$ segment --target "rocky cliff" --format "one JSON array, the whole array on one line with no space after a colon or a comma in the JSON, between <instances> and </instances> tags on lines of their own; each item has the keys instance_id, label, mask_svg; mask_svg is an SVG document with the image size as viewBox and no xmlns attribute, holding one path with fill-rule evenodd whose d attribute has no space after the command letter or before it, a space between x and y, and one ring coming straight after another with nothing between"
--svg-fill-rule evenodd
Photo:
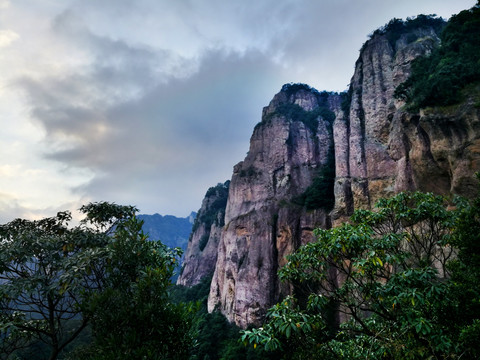
<instances>
[{"instance_id":1,"label":"rocky cliff","mask_svg":"<svg viewBox=\"0 0 480 360\"><path fill-rule=\"evenodd\" d=\"M312 230L317 227L327 228L345 221L355 208L371 208L379 198L389 196L398 191L415 189L445 194L455 193L469 195L476 189L473 173L480 169L480 130L478 100L471 96L462 105L424 110L419 113L411 113L405 110L404 104L393 97L394 89L408 77L412 60L431 51L440 42L435 27L419 26L394 36L387 32L377 31L361 50L348 94L337 94L317 91L305 85L297 84L284 86L263 111L262 120L254 129L247 158L234 167L224 219L225 225L219 234L218 253L208 303L209 312L217 309L241 327L261 323L267 308L292 291L289 285L278 282L277 271L286 261L286 256L304 243L313 240Z\"/></svg>"},{"instance_id":2,"label":"rocky cliff","mask_svg":"<svg viewBox=\"0 0 480 360\"><path fill-rule=\"evenodd\" d=\"M350 91L351 103L347 116L337 118L334 124L334 136L336 160L335 209L332 214L334 224L340 221L355 208L372 207L379 198L387 197L404 190L416 190L447 194L454 193L471 196L477 186L473 175L478 169L479 152L478 143L480 133L478 111L471 96L462 105L424 110L419 113L411 113L405 110L402 102L395 100L393 96L396 87L406 80L409 74L412 60L431 51L433 47L438 46L439 38L433 28L419 28L402 35L392 44L387 34L376 35L365 45L356 64Z\"/></svg>"},{"instance_id":3,"label":"rocky cliff","mask_svg":"<svg viewBox=\"0 0 480 360\"><path fill-rule=\"evenodd\" d=\"M177 281L177 285L192 286L197 285L204 277L212 277L217 259L217 253L222 230L224 225L225 211L230 181L226 181L208 189L199 211L195 219L190 237L188 241L188 245L180 275Z\"/></svg>"},{"instance_id":4,"label":"rocky cliff","mask_svg":"<svg viewBox=\"0 0 480 360\"><path fill-rule=\"evenodd\" d=\"M284 87L263 111L262 121L255 129L251 138L249 153L244 161L235 166L231 182L225 217L225 225L222 235L208 303L209 310L219 309L230 320L243 327L253 323L258 324L265 314L265 310L282 296L290 292L289 287L278 282L277 271L286 261L285 256L302 244L312 240L312 230L317 227L328 227L328 208L307 209L302 197L315 178L321 175L323 168L333 167L333 134L332 123L340 106L340 95L317 92L305 86ZM331 186L333 191L333 178L324 180L326 187Z\"/></svg>"}]
</instances>

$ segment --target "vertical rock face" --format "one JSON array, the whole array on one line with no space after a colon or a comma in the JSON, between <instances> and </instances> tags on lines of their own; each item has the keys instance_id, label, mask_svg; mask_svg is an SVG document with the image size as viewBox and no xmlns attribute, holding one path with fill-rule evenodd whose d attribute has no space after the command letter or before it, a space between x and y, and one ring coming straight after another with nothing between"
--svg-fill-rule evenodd
<instances>
[{"instance_id":1,"label":"vertical rock face","mask_svg":"<svg viewBox=\"0 0 480 360\"><path fill-rule=\"evenodd\" d=\"M263 111L262 122L255 127L250 143L250 149L246 159L235 166L229 190L223 229L216 227L209 230L215 237L212 246L218 242L218 253L208 301L209 311L220 310L231 321L242 327L260 324L268 308L293 289L277 280L277 271L286 261L285 257L301 245L313 240L312 231L316 227L326 228L339 225L357 208L372 208L377 200L403 190L418 190L446 194L472 195L477 188L473 173L480 170L480 132L479 109L473 95L460 105L447 108L429 109L415 114L404 111L403 103L393 98L394 89L408 78L411 62L420 55L427 54L440 42L433 28L421 27L395 37L385 33L376 33L361 50L348 94L321 93L301 84L284 86ZM203 255L198 251L190 251L203 235L201 226L189 245L184 273L179 283L192 284L198 281ZM208 258L210 264L214 254L213 247Z\"/></svg>"},{"instance_id":2,"label":"vertical rock face","mask_svg":"<svg viewBox=\"0 0 480 360\"><path fill-rule=\"evenodd\" d=\"M336 168L335 201L336 205L332 215L333 225L339 224L355 208L371 208L379 198L391 196L397 192L407 190L430 191L443 194L454 193L470 195L476 186L472 175L478 168L478 142L479 132L478 111L470 100L461 106L413 114L403 111L403 103L394 99L393 94L396 87L406 80L409 74L411 61L420 55L428 54L440 41L433 28L419 28L401 36L392 43L386 34L375 36L366 43L357 62L351 84L351 104L348 118L338 118L334 125Z\"/></svg>"},{"instance_id":3,"label":"vertical rock face","mask_svg":"<svg viewBox=\"0 0 480 360\"><path fill-rule=\"evenodd\" d=\"M333 149L332 121L335 116L333 111L339 102L338 95L321 94L305 86L287 86L274 98L268 107L264 108L262 122L257 125L251 138L249 153L244 161L235 166L230 188L223 231L208 303L209 311L218 309L239 326L245 327L249 324L259 324L264 316L266 309L291 290L278 282L276 270L286 262L285 257L301 244L311 240L314 227L328 227L326 211L322 209L307 210L302 204L302 195L312 183L322 168L332 166Z\"/></svg>"},{"instance_id":4,"label":"vertical rock face","mask_svg":"<svg viewBox=\"0 0 480 360\"><path fill-rule=\"evenodd\" d=\"M193 286L199 283L203 278L212 276L214 271L217 259L217 253L222 229L224 224L225 212L230 181L212 187L208 190L195 220L185 256L184 263L179 277L177 281L177 285Z\"/></svg>"}]
</instances>

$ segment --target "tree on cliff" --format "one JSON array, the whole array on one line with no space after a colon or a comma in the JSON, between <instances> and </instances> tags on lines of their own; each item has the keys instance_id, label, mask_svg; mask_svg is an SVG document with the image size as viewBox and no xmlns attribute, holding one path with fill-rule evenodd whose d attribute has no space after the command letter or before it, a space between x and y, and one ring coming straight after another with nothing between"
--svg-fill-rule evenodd
<instances>
[{"instance_id":1,"label":"tree on cliff","mask_svg":"<svg viewBox=\"0 0 480 360\"><path fill-rule=\"evenodd\" d=\"M168 250L161 242L148 241L141 229L142 223L135 216L136 208L107 203L93 203L80 208L85 217L79 225L72 228L67 227L72 215L67 212L58 213L56 217L33 221L18 219L0 227L0 351L2 358L7 358L21 349L41 342L48 350L48 359L56 359L90 323L95 343L81 355L85 358L149 358L185 359L190 344L189 317L184 307L169 305L167 292L176 259L179 255L178 250Z\"/></svg>"},{"instance_id":2,"label":"tree on cliff","mask_svg":"<svg viewBox=\"0 0 480 360\"><path fill-rule=\"evenodd\" d=\"M430 106L442 106L454 104L463 100L462 90L468 85L480 81L480 1L475 6L452 17L441 34L441 46L432 50L429 55L417 58L413 61L411 74L408 79L395 90L395 97L406 100L409 107L413 110Z\"/></svg>"},{"instance_id":3,"label":"tree on cliff","mask_svg":"<svg viewBox=\"0 0 480 360\"><path fill-rule=\"evenodd\" d=\"M243 332L242 338L256 346L260 345L270 350L282 349L287 352L286 358L293 359L317 358L322 359L404 359L477 358L480 354L480 347L477 341L480 334L480 287L478 283L480 250L480 199L472 203L458 198L455 210L449 210L444 198L430 194L416 193L402 193L390 199L378 201L377 211L357 210L352 218L352 222L332 230L316 230L317 241L302 247L290 257L287 265L280 270L279 277L296 285L295 296L290 296L269 310L266 322L263 327Z\"/></svg>"}]
</instances>

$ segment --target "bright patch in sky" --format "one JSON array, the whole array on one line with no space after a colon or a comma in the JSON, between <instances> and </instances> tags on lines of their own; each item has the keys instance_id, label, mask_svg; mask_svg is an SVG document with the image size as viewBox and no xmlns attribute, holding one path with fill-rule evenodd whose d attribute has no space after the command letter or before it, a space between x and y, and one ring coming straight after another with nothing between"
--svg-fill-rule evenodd
<instances>
[{"instance_id":1,"label":"bright patch in sky","mask_svg":"<svg viewBox=\"0 0 480 360\"><path fill-rule=\"evenodd\" d=\"M0 117L2 124L0 139L0 224L18 217L36 218L51 215L60 210L75 210L88 201L111 201L138 206L143 213L158 213L185 216L198 209L208 187L229 179L234 165L245 157L254 125L261 120L261 111L285 82L304 82L320 90L343 91L348 86L359 50L369 34L392 19L434 13L445 18L475 5L475 0L403 0L349 0L327 1L295 0L177 0L108 0L92 1L70 0L0 0Z\"/></svg>"}]
</instances>

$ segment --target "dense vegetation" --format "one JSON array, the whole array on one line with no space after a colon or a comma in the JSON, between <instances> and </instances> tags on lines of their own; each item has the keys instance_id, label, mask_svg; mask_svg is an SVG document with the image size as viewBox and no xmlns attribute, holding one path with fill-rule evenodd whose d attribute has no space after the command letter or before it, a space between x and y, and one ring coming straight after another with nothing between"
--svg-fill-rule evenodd
<instances>
[{"instance_id":1,"label":"dense vegetation","mask_svg":"<svg viewBox=\"0 0 480 360\"><path fill-rule=\"evenodd\" d=\"M170 301L168 290L175 265L181 253L181 249L170 249L159 242L148 240L142 229L143 223L135 217L136 208L106 203L93 203L80 208L85 217L77 227L67 227L72 215L66 211L54 217L33 221L18 219L0 227L0 357L4 359L53 359L70 357L74 359L188 359L190 349L193 344L192 328L193 322L193 311L190 306L174 304ZM67 354L69 347L81 334L83 344Z\"/></svg>"},{"instance_id":2,"label":"dense vegetation","mask_svg":"<svg viewBox=\"0 0 480 360\"><path fill-rule=\"evenodd\" d=\"M327 163L317 171L317 173L313 180L312 184L299 196L293 200L294 203L300 205L305 206L307 210L324 209L328 211L333 208L335 199L334 194L335 166L333 154L333 149L329 154Z\"/></svg>"},{"instance_id":3,"label":"dense vegetation","mask_svg":"<svg viewBox=\"0 0 480 360\"><path fill-rule=\"evenodd\" d=\"M396 49L396 43L403 35L408 34L406 40L409 43L416 41L419 37L417 30L424 28L432 28L437 33L441 32L441 31L445 25L445 21L441 18L439 18L434 15L418 15L418 16L409 18L405 21L395 18L390 21L384 26L374 31L370 36L371 39L377 35L385 35L393 49Z\"/></svg>"},{"instance_id":4,"label":"dense vegetation","mask_svg":"<svg viewBox=\"0 0 480 360\"><path fill-rule=\"evenodd\" d=\"M201 283L190 288L182 286L175 286L172 290L172 297L176 302L181 303L197 302L200 308L197 314L196 333L196 345L191 352L190 359L207 360L262 360L277 359L273 354L268 354L262 350L244 346L240 339L240 329L233 324L230 324L224 316L219 312L207 313L207 300L210 288L211 278L205 277Z\"/></svg>"},{"instance_id":5,"label":"dense vegetation","mask_svg":"<svg viewBox=\"0 0 480 360\"><path fill-rule=\"evenodd\" d=\"M463 11L451 18L441 34L441 45L433 50L430 55L417 58L412 64L411 76L395 90L395 97L406 100L409 109L414 110L430 106L443 106L457 103L462 100L462 91L468 85L480 81L480 6L478 2L472 9Z\"/></svg>"},{"instance_id":6,"label":"dense vegetation","mask_svg":"<svg viewBox=\"0 0 480 360\"><path fill-rule=\"evenodd\" d=\"M193 224L192 233L197 229L200 224L204 224L206 231L209 232L212 225L214 224L220 227L224 225L224 217L228 196L230 181L228 180L224 183L218 183L215 187L211 187L207 190L204 201L208 201L207 202L206 212L199 211L198 215Z\"/></svg>"},{"instance_id":7,"label":"dense vegetation","mask_svg":"<svg viewBox=\"0 0 480 360\"><path fill-rule=\"evenodd\" d=\"M376 211L359 210L352 216L351 223L329 230L316 230L317 242L305 245L289 257L289 263L279 271L280 278L295 285L295 295L288 297L268 311L267 321L262 328L245 331L242 338L255 346L259 345L266 350L284 351L284 359L472 359L480 357L480 285L478 281L480 274L480 197L471 203L463 199L455 199L455 209L443 197L420 193L402 193L392 198L379 201Z\"/></svg>"},{"instance_id":8,"label":"dense vegetation","mask_svg":"<svg viewBox=\"0 0 480 360\"><path fill-rule=\"evenodd\" d=\"M460 198L454 200L454 206L443 197L420 193L402 193L392 198L379 201L376 211L357 210L350 223L334 229L315 231L318 241L301 247L280 271L279 277L294 284L295 292L268 311L267 321L262 328L245 330L242 334L219 313L207 314L206 307L210 278L193 288L171 287L170 278L179 253L147 238L133 208L104 203L84 206L85 220L78 226L68 229L69 213L61 213L56 217L35 221L17 220L0 227L0 253L1 357L7 359L220 359L415 359L478 358L480 354L480 283L480 197L471 202ZM80 345L73 340L83 335ZM247 348L240 340L252 343Z\"/></svg>"}]
</instances>

